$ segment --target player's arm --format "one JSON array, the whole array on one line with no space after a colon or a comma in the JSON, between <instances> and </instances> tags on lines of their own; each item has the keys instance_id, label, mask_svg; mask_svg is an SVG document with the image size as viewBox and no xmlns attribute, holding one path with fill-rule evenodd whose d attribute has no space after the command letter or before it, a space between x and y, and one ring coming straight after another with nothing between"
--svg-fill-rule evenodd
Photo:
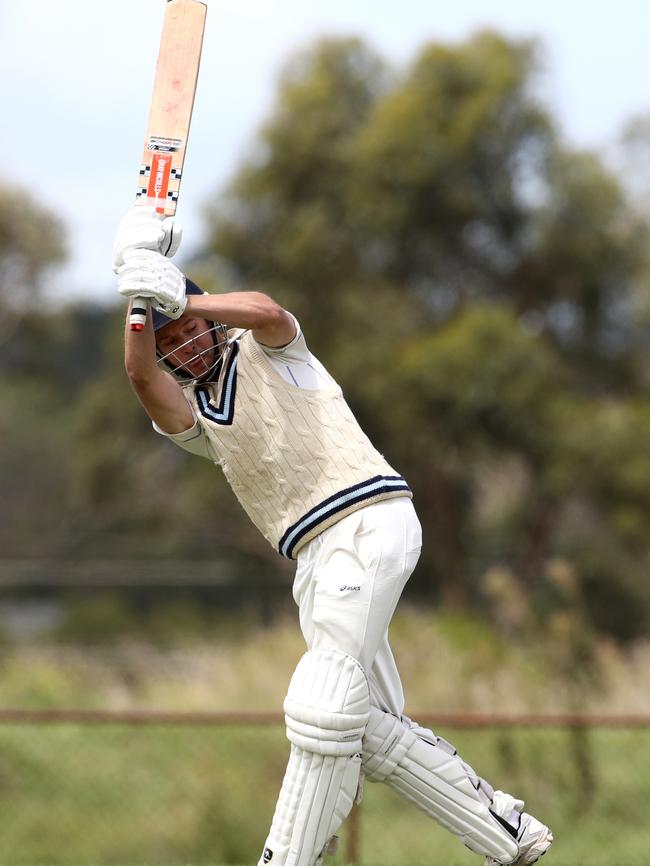
<instances>
[{"instance_id":1,"label":"player's arm","mask_svg":"<svg viewBox=\"0 0 650 866\"><path fill-rule=\"evenodd\" d=\"M156 363L155 340L150 314L148 315L144 330L140 333L131 331L128 314L125 332L125 368L133 389L149 417L164 433L177 434L190 429L194 423L194 416L180 386L171 375L160 369Z\"/></svg>"},{"instance_id":2,"label":"player's arm","mask_svg":"<svg viewBox=\"0 0 650 866\"><path fill-rule=\"evenodd\" d=\"M296 334L296 327L294 318L269 296L259 292L247 291L212 295L192 295L187 298L185 314L223 323L230 327L250 329L256 341L266 346L273 348L285 346L292 341Z\"/></svg>"},{"instance_id":3,"label":"player's arm","mask_svg":"<svg viewBox=\"0 0 650 866\"><path fill-rule=\"evenodd\" d=\"M257 341L272 348L286 345L297 335L294 318L271 298L261 292L239 292L185 296L185 276L170 260L156 250L127 248L122 255L123 263L117 270L119 277L119 291L124 297L142 297L171 319L177 319L183 314L222 323L229 327L250 329Z\"/></svg>"}]
</instances>

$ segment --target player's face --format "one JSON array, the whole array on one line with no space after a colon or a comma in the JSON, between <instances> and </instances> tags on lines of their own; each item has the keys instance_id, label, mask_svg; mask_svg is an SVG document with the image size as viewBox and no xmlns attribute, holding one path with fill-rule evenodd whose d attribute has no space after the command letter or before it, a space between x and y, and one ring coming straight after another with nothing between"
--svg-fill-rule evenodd
<instances>
[{"instance_id":1,"label":"player's face","mask_svg":"<svg viewBox=\"0 0 650 866\"><path fill-rule=\"evenodd\" d=\"M178 372L186 373L195 378L199 378L212 369L217 359L217 350L213 336L213 324L204 319L185 316L181 316L178 320L172 321L156 332L156 344L159 351L169 365L178 368Z\"/></svg>"}]
</instances>

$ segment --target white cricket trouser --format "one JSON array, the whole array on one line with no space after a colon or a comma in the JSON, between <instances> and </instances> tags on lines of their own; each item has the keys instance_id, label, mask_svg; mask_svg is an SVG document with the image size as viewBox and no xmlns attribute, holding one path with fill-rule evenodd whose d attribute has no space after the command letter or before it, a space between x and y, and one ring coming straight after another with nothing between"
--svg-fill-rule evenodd
<instances>
[{"instance_id":1,"label":"white cricket trouser","mask_svg":"<svg viewBox=\"0 0 650 866\"><path fill-rule=\"evenodd\" d=\"M404 699L400 678L387 638L388 627L401 593L418 560L421 546L421 529L411 501L405 497L366 506L321 533L299 552L293 594L299 609L301 628L309 650L337 651L357 661L365 673L369 686L370 709L363 740L363 773L370 781L383 781L459 837L470 849L487 857L489 863L512 863L521 853L515 838L524 802L500 791L496 793L457 753L452 745L403 717ZM320 864L327 838L334 834L351 809L358 780L357 754L336 758L325 779L320 754L315 758L294 745L271 831L259 866L312 866ZM303 843L308 817L314 821L314 809L318 825L326 828L310 846ZM286 822L295 802L309 801L305 816ZM326 811L322 806L332 786L336 791L335 805ZM313 713L316 703L311 694L297 709ZM322 659L316 659L313 668L314 683L324 668ZM311 776L304 779L303 765L308 757ZM295 686L303 689L310 684L304 675ZM297 730L312 729L298 718ZM334 738L326 730L325 745ZM305 666L309 651L300 663ZM333 680L327 670L327 683ZM340 774L350 772L347 780Z\"/></svg>"},{"instance_id":2,"label":"white cricket trouser","mask_svg":"<svg viewBox=\"0 0 650 866\"><path fill-rule=\"evenodd\" d=\"M401 681L388 640L388 627L404 587L418 560L421 547L421 528L410 498L400 497L369 505L347 516L312 540L298 553L293 595L299 609L300 624L308 649L337 649L358 660L368 676L372 704L400 718L405 707Z\"/></svg>"}]
</instances>

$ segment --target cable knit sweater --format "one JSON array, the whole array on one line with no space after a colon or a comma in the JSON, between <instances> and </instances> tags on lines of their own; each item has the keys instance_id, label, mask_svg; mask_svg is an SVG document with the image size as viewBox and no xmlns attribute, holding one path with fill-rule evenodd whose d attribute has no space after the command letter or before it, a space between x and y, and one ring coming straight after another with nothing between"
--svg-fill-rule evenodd
<instances>
[{"instance_id":1,"label":"cable knit sweater","mask_svg":"<svg viewBox=\"0 0 650 866\"><path fill-rule=\"evenodd\" d=\"M246 333L232 348L217 383L186 388L185 392L197 418L196 436L204 436L204 454L220 466L244 509L266 539L284 556L293 559L304 544L346 515L373 502L395 497L412 496L407 483L373 446L358 424L346 402L338 385L320 390L307 390L288 383L276 372L250 333ZM178 445L191 445L175 438Z\"/></svg>"}]
</instances>

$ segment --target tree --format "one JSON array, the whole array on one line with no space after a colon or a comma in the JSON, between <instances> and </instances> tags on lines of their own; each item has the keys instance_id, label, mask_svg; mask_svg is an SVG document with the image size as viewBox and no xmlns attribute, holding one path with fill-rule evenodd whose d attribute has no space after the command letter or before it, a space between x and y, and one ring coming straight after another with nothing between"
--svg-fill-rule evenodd
<instances>
[{"instance_id":1,"label":"tree","mask_svg":"<svg viewBox=\"0 0 650 866\"><path fill-rule=\"evenodd\" d=\"M37 299L42 279L49 269L63 261L66 255L63 225L53 214L35 202L27 191L11 186L0 186L0 311L2 322L0 329L0 342L6 340L16 327L22 312L27 308L33 308Z\"/></svg>"},{"instance_id":2,"label":"tree","mask_svg":"<svg viewBox=\"0 0 650 866\"><path fill-rule=\"evenodd\" d=\"M58 456L64 446L59 429L60 407L48 383L32 376L32 363L47 347L47 338L43 323L26 316L27 311L36 311L41 281L51 268L63 261L65 254L63 225L51 213L35 202L25 190L3 184L0 188L0 371L0 397L3 407L0 429L3 445L0 451L0 486L3 490L0 546L6 555L11 555L21 543L36 553L50 517L48 490L60 490L65 481L64 466ZM46 418L49 435L44 438L40 429ZM32 523L27 526L27 515Z\"/></svg>"},{"instance_id":3,"label":"tree","mask_svg":"<svg viewBox=\"0 0 650 866\"><path fill-rule=\"evenodd\" d=\"M643 334L628 302L647 263L647 224L638 216L623 188L597 156L566 147L550 113L537 96L539 46L533 41L512 40L484 31L457 45L427 44L404 72L393 71L360 40L324 40L291 61L280 83L277 104L219 205L210 214L211 236L203 263L219 261L225 282L269 291L299 316L314 351L333 369L363 425L381 450L411 478L425 529L425 552L416 581L420 589L454 604L481 603L481 577L499 561L511 568L531 598L544 598L547 564L553 557L566 557L586 581L590 572L583 553L596 536L612 550L612 563L625 555L641 567L649 551L623 532L617 497L596 496L596 488L623 491L622 464L603 472L596 439L585 435L583 461L575 463L576 443L585 432L585 417L598 418L612 402L623 410L635 393L645 412L639 357ZM589 506L567 535L563 521L578 500ZM650 518L649 504L636 498L634 521ZM589 480L577 470L588 463ZM626 448L623 437L611 448Z\"/></svg>"}]
</instances>

